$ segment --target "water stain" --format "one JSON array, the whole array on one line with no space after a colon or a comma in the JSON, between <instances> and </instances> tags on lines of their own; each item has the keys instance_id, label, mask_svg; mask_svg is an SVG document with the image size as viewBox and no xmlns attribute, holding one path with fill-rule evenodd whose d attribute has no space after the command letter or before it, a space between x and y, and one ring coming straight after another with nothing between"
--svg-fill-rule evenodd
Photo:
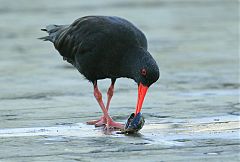
<instances>
[{"instance_id":1,"label":"water stain","mask_svg":"<svg viewBox=\"0 0 240 162\"><path fill-rule=\"evenodd\" d=\"M231 115L233 115L240 116L240 111L234 111L232 112L228 113Z\"/></svg>"},{"instance_id":2,"label":"water stain","mask_svg":"<svg viewBox=\"0 0 240 162\"><path fill-rule=\"evenodd\" d=\"M41 99L49 99L49 96L46 94L30 94L32 95L27 95L12 97L2 97L1 100L13 100L26 99L30 99L34 100Z\"/></svg>"},{"instance_id":3,"label":"water stain","mask_svg":"<svg viewBox=\"0 0 240 162\"><path fill-rule=\"evenodd\" d=\"M221 84L207 85L206 88L211 89L238 89L240 86L240 84L238 83L219 83Z\"/></svg>"},{"instance_id":4,"label":"water stain","mask_svg":"<svg viewBox=\"0 0 240 162\"><path fill-rule=\"evenodd\" d=\"M150 114L146 114L147 117L153 117L162 119L167 118L171 118L171 116L164 115Z\"/></svg>"},{"instance_id":5,"label":"water stain","mask_svg":"<svg viewBox=\"0 0 240 162\"><path fill-rule=\"evenodd\" d=\"M8 118L4 120L11 121L14 120L12 121L17 120L20 118Z\"/></svg>"},{"instance_id":6,"label":"water stain","mask_svg":"<svg viewBox=\"0 0 240 162\"><path fill-rule=\"evenodd\" d=\"M16 117L18 115L14 114L8 114L4 115L1 115L1 117Z\"/></svg>"},{"instance_id":7,"label":"water stain","mask_svg":"<svg viewBox=\"0 0 240 162\"><path fill-rule=\"evenodd\" d=\"M211 155L219 155L224 151L216 151L214 152L206 152L202 154Z\"/></svg>"},{"instance_id":8,"label":"water stain","mask_svg":"<svg viewBox=\"0 0 240 162\"><path fill-rule=\"evenodd\" d=\"M65 123L56 123L56 125L60 125L65 126L65 125L70 126L68 125L73 125L74 123L67 122Z\"/></svg>"}]
</instances>

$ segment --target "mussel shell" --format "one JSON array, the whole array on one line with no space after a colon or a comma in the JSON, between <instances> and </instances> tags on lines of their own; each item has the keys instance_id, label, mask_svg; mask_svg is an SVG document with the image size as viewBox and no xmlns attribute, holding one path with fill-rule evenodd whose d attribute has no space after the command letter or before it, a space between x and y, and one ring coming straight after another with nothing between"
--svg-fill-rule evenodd
<instances>
[{"instance_id":1,"label":"mussel shell","mask_svg":"<svg viewBox=\"0 0 240 162\"><path fill-rule=\"evenodd\" d=\"M133 112L129 117L125 125L125 129L124 132L129 133L135 133L139 131L141 129L142 129L143 126L145 122L143 115L140 113L138 113L135 117L135 115Z\"/></svg>"}]
</instances>

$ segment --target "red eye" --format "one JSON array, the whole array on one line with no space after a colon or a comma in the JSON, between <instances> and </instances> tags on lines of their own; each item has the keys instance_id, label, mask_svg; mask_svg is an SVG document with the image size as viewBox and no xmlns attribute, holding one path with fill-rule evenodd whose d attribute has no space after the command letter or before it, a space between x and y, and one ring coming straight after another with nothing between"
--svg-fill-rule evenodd
<instances>
[{"instance_id":1,"label":"red eye","mask_svg":"<svg viewBox=\"0 0 240 162\"><path fill-rule=\"evenodd\" d=\"M144 67L141 71L141 74L144 76L146 76L147 72L145 68Z\"/></svg>"}]
</instances>

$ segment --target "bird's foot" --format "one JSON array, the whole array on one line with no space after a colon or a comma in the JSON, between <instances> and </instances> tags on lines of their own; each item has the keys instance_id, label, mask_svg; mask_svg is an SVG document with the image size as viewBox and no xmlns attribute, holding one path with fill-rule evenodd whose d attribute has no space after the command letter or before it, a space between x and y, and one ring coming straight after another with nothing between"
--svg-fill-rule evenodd
<instances>
[{"instance_id":1,"label":"bird's foot","mask_svg":"<svg viewBox=\"0 0 240 162\"><path fill-rule=\"evenodd\" d=\"M102 116L99 120L94 120L86 122L88 125L95 125L95 127L99 127L105 125L106 125L107 121L106 123L106 118Z\"/></svg>"},{"instance_id":2,"label":"bird's foot","mask_svg":"<svg viewBox=\"0 0 240 162\"><path fill-rule=\"evenodd\" d=\"M109 130L114 129L124 129L124 125L120 123L115 122L111 119L109 120L108 121L106 125L105 129Z\"/></svg>"}]
</instances>

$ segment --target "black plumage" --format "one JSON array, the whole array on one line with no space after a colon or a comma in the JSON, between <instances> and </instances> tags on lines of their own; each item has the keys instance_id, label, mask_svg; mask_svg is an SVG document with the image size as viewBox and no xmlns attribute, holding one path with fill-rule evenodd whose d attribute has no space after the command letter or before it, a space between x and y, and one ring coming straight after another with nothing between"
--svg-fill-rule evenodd
<instances>
[{"instance_id":1,"label":"black plumage","mask_svg":"<svg viewBox=\"0 0 240 162\"><path fill-rule=\"evenodd\" d=\"M67 61L75 66L86 78L92 82L99 79L112 78L126 77L134 79L137 83L141 79L139 75L141 68L149 68L150 75L152 71L154 76L147 75L154 80L144 81L146 84L150 84L158 79L159 75L157 64L147 51L147 41L145 35L137 28L133 24L126 20L118 17L96 16L86 16L76 20L70 25L50 25L45 29L50 35L42 38L53 42L55 47L63 57Z\"/></svg>"},{"instance_id":2,"label":"black plumage","mask_svg":"<svg viewBox=\"0 0 240 162\"><path fill-rule=\"evenodd\" d=\"M88 16L77 19L70 25L50 25L41 30L48 32L50 35L40 38L47 41L51 41L62 57L78 69L78 71L94 84L94 94L103 112L104 116L99 120L90 123L97 125L106 124L108 128L112 126L120 128L123 127L117 123L113 122L108 113L109 105L113 92L115 80L121 77L125 77L133 79L138 85L138 99L135 116L140 112L145 95L149 86L158 80L159 76L159 69L156 62L147 50L147 41L145 35L136 27L131 23L123 18L107 16ZM111 78L112 83L108 91L108 98L106 108L103 103L101 94L97 86L97 80L106 78Z\"/></svg>"}]
</instances>

